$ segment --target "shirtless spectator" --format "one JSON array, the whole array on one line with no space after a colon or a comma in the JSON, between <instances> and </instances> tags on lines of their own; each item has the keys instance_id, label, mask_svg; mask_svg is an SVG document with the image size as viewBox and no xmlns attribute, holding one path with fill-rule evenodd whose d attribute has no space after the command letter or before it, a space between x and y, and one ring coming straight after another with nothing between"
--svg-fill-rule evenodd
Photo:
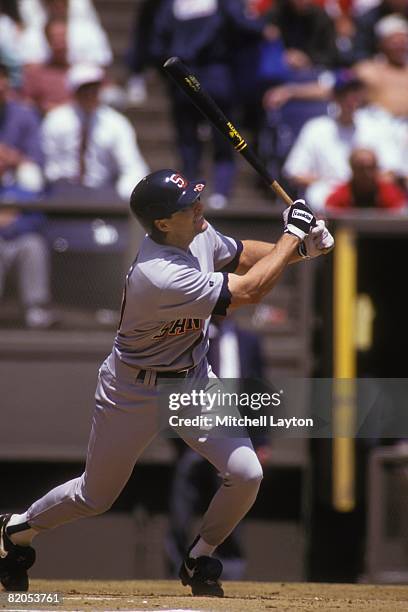
<instances>
[{"instance_id":1,"label":"shirtless spectator","mask_svg":"<svg viewBox=\"0 0 408 612\"><path fill-rule=\"evenodd\" d=\"M403 190L392 181L383 179L379 173L376 155L371 149L358 148L353 150L350 156L351 177L349 181L340 185L329 196L326 202L326 208L334 211L347 210L354 208L370 208L385 209L391 211L402 211L407 204L407 197Z\"/></svg>"},{"instance_id":2,"label":"shirtless spectator","mask_svg":"<svg viewBox=\"0 0 408 612\"><path fill-rule=\"evenodd\" d=\"M399 157L401 161L398 173L405 182L408 176L408 25L407 21L399 15L390 15L380 20L376 26L376 32L380 55L374 58L360 62L355 66L355 70L359 77L366 84L368 101L371 105L371 111L377 122L383 122L389 131L396 144L400 147Z\"/></svg>"},{"instance_id":3,"label":"shirtless spectator","mask_svg":"<svg viewBox=\"0 0 408 612\"><path fill-rule=\"evenodd\" d=\"M355 70L360 79L367 85L368 102L382 108L392 115L399 117L408 117L408 23L402 16L394 14L382 19L377 23L375 30L378 42L379 55L356 64Z\"/></svg>"},{"instance_id":4,"label":"shirtless spectator","mask_svg":"<svg viewBox=\"0 0 408 612\"><path fill-rule=\"evenodd\" d=\"M304 125L284 165L284 173L305 195L313 208L317 210L321 208L330 192L339 184L348 180L350 175L349 158L351 151L357 147L366 147L374 150L378 157L381 172L391 175L397 173L400 164L399 149L394 143L392 137L386 125L362 107L365 95L365 88L350 70L339 74L333 89L333 99L335 103L335 116L326 115L312 119Z\"/></svg>"},{"instance_id":5,"label":"shirtless spectator","mask_svg":"<svg viewBox=\"0 0 408 612\"><path fill-rule=\"evenodd\" d=\"M45 33L51 53L49 60L43 64L34 64L26 65L23 74L23 84L22 93L25 99L35 104L42 114L46 114L50 110L57 106L66 102L72 97L67 86L67 74L69 69L69 65L67 57L67 25L65 21L60 19L55 19L47 23L45 29Z\"/></svg>"}]
</instances>

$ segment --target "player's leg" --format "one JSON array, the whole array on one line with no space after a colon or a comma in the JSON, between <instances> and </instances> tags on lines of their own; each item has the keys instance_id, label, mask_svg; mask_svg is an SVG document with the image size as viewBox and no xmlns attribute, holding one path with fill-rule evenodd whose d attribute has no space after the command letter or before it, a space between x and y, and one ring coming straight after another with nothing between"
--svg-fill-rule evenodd
<instances>
[{"instance_id":1,"label":"player's leg","mask_svg":"<svg viewBox=\"0 0 408 612\"><path fill-rule=\"evenodd\" d=\"M208 437L201 441L190 439L185 440L191 447L211 462L217 469L222 480L221 485L214 496L204 516L200 531L201 541L194 552L202 551L210 555L219 544L223 542L249 510L255 501L263 475L261 466L249 438L226 438Z\"/></svg>"},{"instance_id":2,"label":"player's leg","mask_svg":"<svg viewBox=\"0 0 408 612\"><path fill-rule=\"evenodd\" d=\"M252 506L256 498L262 478L262 469L251 442L248 438L218 438L204 437L200 440L184 438L187 444L211 462L217 469L222 479L222 483L213 498L204 516L199 534L188 551L179 573L183 584L192 586L193 595L200 595L223 596L223 590L219 582L222 571L222 565L220 561L211 557L216 547L224 541Z\"/></svg>"},{"instance_id":3,"label":"player's leg","mask_svg":"<svg viewBox=\"0 0 408 612\"><path fill-rule=\"evenodd\" d=\"M34 563L33 550L30 546L32 538L40 532L51 529L79 518L99 514L109 509L125 485L139 456L158 432L158 416L155 390L142 384L138 385L119 382L108 369L105 363L101 366L96 394L96 407L94 412L85 470L82 475L53 489L30 506L23 514L8 516L2 520L2 530L0 536L0 580L7 591L12 583L14 590L26 590L28 585L25 561L22 568L16 568L16 558L27 556Z\"/></svg>"},{"instance_id":4,"label":"player's leg","mask_svg":"<svg viewBox=\"0 0 408 612\"><path fill-rule=\"evenodd\" d=\"M185 428L175 428L189 446L215 466L222 479L222 483L213 498L203 518L200 533L188 551L180 572L182 583L191 585L194 595L204 594L218 596L222 596L223 592L218 580L222 571L221 561L210 558L216 547L223 542L249 510L255 501L263 475L262 468L255 452L251 441L244 430L240 437L219 437L218 431L205 430L192 432ZM210 368L204 370L204 363L202 368L197 374L197 384L201 389L205 380L205 392L216 397L225 390ZM223 412L222 405L218 406L213 405L211 411L212 417ZM192 416L196 408L189 407L185 416ZM230 408L229 414L239 416L237 408ZM196 384L193 380L190 386L193 389ZM230 433L238 433L237 429Z\"/></svg>"}]
</instances>

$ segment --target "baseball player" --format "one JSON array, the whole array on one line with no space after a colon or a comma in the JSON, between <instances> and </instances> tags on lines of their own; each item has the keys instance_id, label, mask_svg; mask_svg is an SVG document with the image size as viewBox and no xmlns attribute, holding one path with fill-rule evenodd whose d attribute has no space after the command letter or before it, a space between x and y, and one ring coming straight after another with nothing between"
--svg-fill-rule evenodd
<instances>
[{"instance_id":1,"label":"baseball player","mask_svg":"<svg viewBox=\"0 0 408 612\"><path fill-rule=\"evenodd\" d=\"M85 469L82 475L51 490L21 514L0 514L0 582L7 591L23 591L28 589L28 570L35 562L35 552L30 543L37 534L82 517L97 515L109 509L124 487L138 458L160 429L158 383L171 379L189 379L188 383L194 387L194 381L215 380L206 360L209 318L212 314L225 315L234 308L259 302L273 287L289 263L319 255L335 242L322 221L318 221L303 200L298 200L284 212L283 233L276 244L235 240L218 233L204 218L201 197L206 182L190 182L175 170L167 169L152 173L139 182L131 194L130 208L147 233L126 278L119 325L112 351L99 370L95 407ZM224 596L221 584L222 563L212 556L217 546L228 536L254 503L262 477L262 469L249 438L204 437L185 437L186 442L215 466L223 480L204 515L200 531L187 552L179 573L183 585L191 586L193 595Z\"/></svg>"}]
</instances>

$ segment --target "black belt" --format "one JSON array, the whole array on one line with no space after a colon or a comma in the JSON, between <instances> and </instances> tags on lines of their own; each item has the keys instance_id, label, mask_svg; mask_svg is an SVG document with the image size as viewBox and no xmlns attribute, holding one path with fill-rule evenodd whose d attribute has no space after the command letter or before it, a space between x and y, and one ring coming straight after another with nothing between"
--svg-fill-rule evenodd
<instances>
[{"instance_id":1,"label":"black belt","mask_svg":"<svg viewBox=\"0 0 408 612\"><path fill-rule=\"evenodd\" d=\"M164 378L168 379L177 378L187 378L189 373L195 368L190 368L179 371L165 371L161 372L157 371L156 374L156 380ZM147 370L140 370L135 379L141 381L145 382L145 378L149 371Z\"/></svg>"}]
</instances>

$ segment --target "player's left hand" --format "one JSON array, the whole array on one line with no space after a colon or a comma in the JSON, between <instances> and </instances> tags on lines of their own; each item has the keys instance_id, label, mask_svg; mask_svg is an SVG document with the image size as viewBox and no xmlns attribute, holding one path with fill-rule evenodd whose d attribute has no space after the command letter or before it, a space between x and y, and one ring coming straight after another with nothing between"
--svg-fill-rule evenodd
<instances>
[{"instance_id":1,"label":"player's left hand","mask_svg":"<svg viewBox=\"0 0 408 612\"><path fill-rule=\"evenodd\" d=\"M311 231L310 233L299 246L298 250L300 255L305 258L314 258L327 253L334 248L334 239L333 237L327 228L324 220L318 220L315 227Z\"/></svg>"}]
</instances>

